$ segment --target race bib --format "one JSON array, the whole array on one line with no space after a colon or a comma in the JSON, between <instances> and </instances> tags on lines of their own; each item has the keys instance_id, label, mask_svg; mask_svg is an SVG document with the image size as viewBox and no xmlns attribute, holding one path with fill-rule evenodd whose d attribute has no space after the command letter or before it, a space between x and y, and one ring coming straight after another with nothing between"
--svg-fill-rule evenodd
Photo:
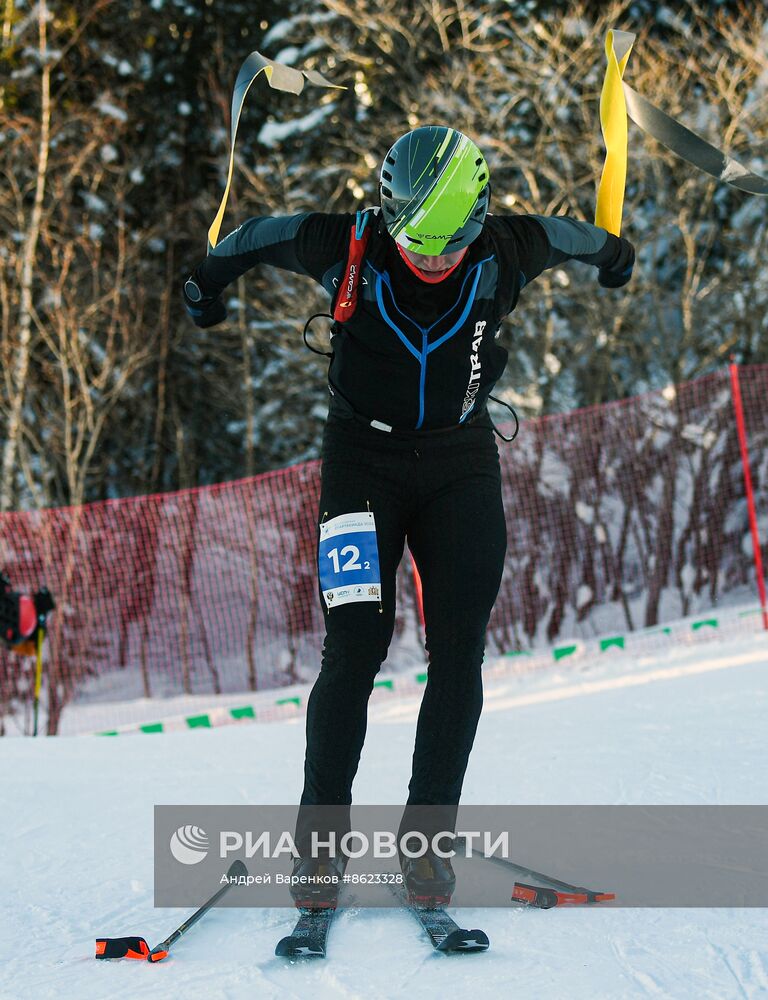
<instances>
[{"instance_id":1,"label":"race bib","mask_svg":"<svg viewBox=\"0 0 768 1000\"><path fill-rule=\"evenodd\" d=\"M381 602L381 583L375 520L371 511L339 515L321 524L318 560L320 585L328 609L345 604L364 601Z\"/></svg>"}]
</instances>

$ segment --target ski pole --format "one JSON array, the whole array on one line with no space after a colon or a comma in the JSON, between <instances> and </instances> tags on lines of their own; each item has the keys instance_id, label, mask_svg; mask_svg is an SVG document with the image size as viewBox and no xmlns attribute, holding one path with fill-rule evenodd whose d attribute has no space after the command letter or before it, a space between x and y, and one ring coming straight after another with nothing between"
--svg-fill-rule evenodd
<instances>
[{"instance_id":1,"label":"ski pole","mask_svg":"<svg viewBox=\"0 0 768 1000\"><path fill-rule=\"evenodd\" d=\"M582 905L607 901L615 899L615 894L585 890L578 892L565 892L547 887L532 885L520 882L515 882L511 896L512 901L518 902L541 909L547 909L560 905Z\"/></svg>"},{"instance_id":2,"label":"ski pole","mask_svg":"<svg viewBox=\"0 0 768 1000\"><path fill-rule=\"evenodd\" d=\"M33 700L33 736L36 737L38 733L38 714L40 695L42 682L43 648L43 644L45 636L45 631L44 626L40 626L37 633L36 654L36 669Z\"/></svg>"},{"instance_id":3,"label":"ski pole","mask_svg":"<svg viewBox=\"0 0 768 1000\"><path fill-rule=\"evenodd\" d=\"M486 854L481 851L472 851L470 857L483 859L496 864L527 878L548 883L551 890L557 890L548 894L545 888L516 882L512 898L520 902L525 902L546 908L563 903L585 903L606 901L616 898L613 893L591 890L572 884L519 864L508 859ZM524 892L517 892L518 885L524 890L531 890L540 894L537 898ZM457 837L455 841L457 845L467 847L467 840L462 837Z\"/></svg>"},{"instance_id":4,"label":"ski pole","mask_svg":"<svg viewBox=\"0 0 768 1000\"><path fill-rule=\"evenodd\" d=\"M172 945L208 912L234 884L232 880L247 875L247 868L241 860L235 860L227 871L228 882L177 928L163 941L151 949L144 937L137 936L114 938L100 938L96 940L96 959L110 959L125 958L148 961L154 963L166 958Z\"/></svg>"},{"instance_id":5,"label":"ski pole","mask_svg":"<svg viewBox=\"0 0 768 1000\"><path fill-rule=\"evenodd\" d=\"M156 962L166 958L172 945L187 931L231 888L232 882L228 881L226 885L221 888L206 902L164 940L149 952L148 961ZM247 875L247 869L242 861L235 861L230 867L227 873L229 879L235 877Z\"/></svg>"}]
</instances>

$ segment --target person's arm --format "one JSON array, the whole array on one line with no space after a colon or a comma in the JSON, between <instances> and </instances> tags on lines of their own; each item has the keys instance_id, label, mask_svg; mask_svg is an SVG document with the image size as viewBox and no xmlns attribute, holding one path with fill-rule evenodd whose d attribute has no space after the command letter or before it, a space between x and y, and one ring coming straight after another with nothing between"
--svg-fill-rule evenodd
<instances>
[{"instance_id":1,"label":"person's arm","mask_svg":"<svg viewBox=\"0 0 768 1000\"><path fill-rule=\"evenodd\" d=\"M291 216L257 217L249 219L223 239L193 270L183 288L184 303L195 324L201 327L212 326L226 319L226 310L220 296L227 286L247 271L259 264L267 264L296 273L311 276L318 281L338 250L341 217L323 215L319 213L305 213Z\"/></svg>"},{"instance_id":2,"label":"person's arm","mask_svg":"<svg viewBox=\"0 0 768 1000\"><path fill-rule=\"evenodd\" d=\"M507 218L514 232L518 250L520 270L526 285L543 271L573 259L598 267L598 283L604 287L616 288L624 285L630 280L635 258L634 246L623 237L617 237L602 228L566 217L527 215Z\"/></svg>"}]
</instances>

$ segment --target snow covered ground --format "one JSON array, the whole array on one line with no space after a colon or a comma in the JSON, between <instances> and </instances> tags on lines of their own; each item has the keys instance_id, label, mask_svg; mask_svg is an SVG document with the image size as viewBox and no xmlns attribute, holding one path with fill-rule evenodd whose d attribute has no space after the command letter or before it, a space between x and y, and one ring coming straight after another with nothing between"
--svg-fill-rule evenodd
<instances>
[{"instance_id":1,"label":"snow covered ground","mask_svg":"<svg viewBox=\"0 0 768 1000\"><path fill-rule=\"evenodd\" d=\"M331 934L328 960L293 966L273 956L274 943L293 926L290 910L218 910L181 940L165 964L94 962L94 938L142 933L154 944L178 924L187 911L153 909L152 823L154 803L226 803L293 802L299 794L304 720L152 735L1 740L0 749L2 932L0 936L0 999L106 1000L156 998L345 998L442 997L611 998L637 997L694 998L768 997L768 910L648 909L462 910L461 923L487 929L492 949L483 955L449 957L433 953L413 920L394 910L341 913ZM492 680L465 787L465 801L479 803L768 803L765 732L768 713L768 637L756 636L661 654L640 663L625 657L564 672L538 673ZM401 802L408 779L417 699L377 699L356 787L357 801Z\"/></svg>"}]
</instances>

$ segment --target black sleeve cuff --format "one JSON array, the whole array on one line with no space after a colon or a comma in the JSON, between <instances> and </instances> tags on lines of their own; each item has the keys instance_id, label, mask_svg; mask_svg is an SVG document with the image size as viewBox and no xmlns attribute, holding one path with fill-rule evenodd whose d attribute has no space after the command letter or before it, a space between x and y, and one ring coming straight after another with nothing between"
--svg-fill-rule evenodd
<instances>
[{"instance_id":1,"label":"black sleeve cuff","mask_svg":"<svg viewBox=\"0 0 768 1000\"><path fill-rule=\"evenodd\" d=\"M631 277L635 260L635 251L633 245L626 239L609 234L609 239L606 245L606 249L613 248L614 252L608 263L601 263L598 274L598 281L601 286L611 288L618 288L628 283Z\"/></svg>"}]
</instances>

